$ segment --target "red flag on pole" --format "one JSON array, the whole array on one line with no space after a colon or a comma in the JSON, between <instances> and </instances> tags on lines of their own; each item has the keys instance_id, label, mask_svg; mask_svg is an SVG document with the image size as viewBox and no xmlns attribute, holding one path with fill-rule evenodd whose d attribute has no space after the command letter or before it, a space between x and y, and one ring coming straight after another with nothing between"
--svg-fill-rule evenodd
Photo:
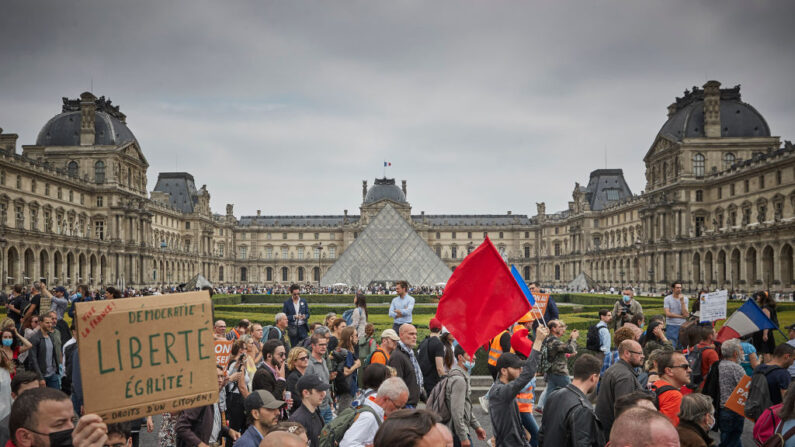
<instances>
[{"instance_id":1,"label":"red flag on pole","mask_svg":"<svg viewBox=\"0 0 795 447\"><path fill-rule=\"evenodd\" d=\"M464 259L454 272L448 281L438 307L436 316L455 338L470 356L481 346L511 325L530 310L530 305L502 257L487 237L484 242Z\"/></svg>"}]
</instances>

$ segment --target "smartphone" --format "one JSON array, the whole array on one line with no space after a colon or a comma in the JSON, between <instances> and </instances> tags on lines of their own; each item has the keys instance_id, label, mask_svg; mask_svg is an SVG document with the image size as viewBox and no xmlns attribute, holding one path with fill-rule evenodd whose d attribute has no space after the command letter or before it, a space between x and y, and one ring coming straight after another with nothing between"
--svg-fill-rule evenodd
<instances>
[{"instance_id":1,"label":"smartphone","mask_svg":"<svg viewBox=\"0 0 795 447\"><path fill-rule=\"evenodd\" d=\"M289 391L284 391L283 394L283 399L286 401L291 399L291 392Z\"/></svg>"}]
</instances>

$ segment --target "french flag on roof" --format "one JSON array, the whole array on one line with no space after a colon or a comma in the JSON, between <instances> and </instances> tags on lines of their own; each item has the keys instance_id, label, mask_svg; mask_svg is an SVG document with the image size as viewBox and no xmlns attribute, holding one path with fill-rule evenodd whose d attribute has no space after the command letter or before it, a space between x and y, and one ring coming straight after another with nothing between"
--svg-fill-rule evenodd
<instances>
[{"instance_id":1,"label":"french flag on roof","mask_svg":"<svg viewBox=\"0 0 795 447\"><path fill-rule=\"evenodd\" d=\"M717 341L722 342L735 338L739 338L764 329L777 329L777 327L763 312L753 299L748 299L743 305L728 318L717 334Z\"/></svg>"}]
</instances>

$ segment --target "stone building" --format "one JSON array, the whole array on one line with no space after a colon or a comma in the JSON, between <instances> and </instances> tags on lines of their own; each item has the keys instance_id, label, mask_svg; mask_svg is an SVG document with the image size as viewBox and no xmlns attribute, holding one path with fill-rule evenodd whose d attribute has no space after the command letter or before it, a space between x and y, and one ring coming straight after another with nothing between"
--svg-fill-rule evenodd
<instances>
[{"instance_id":1,"label":"stone building","mask_svg":"<svg viewBox=\"0 0 795 447\"><path fill-rule=\"evenodd\" d=\"M206 185L198 189L190 173L160 173L155 187L148 194L146 182L147 160L118 106L85 92L78 100L63 99L62 111L43 126L35 145L23 146L21 155L16 154L17 135L0 133L0 259L3 283L25 283L44 277L51 284L126 284L144 286L182 284L199 272L216 284L255 284L320 283L335 263L382 212L404 219L433 252L424 251L422 257L436 268L431 252L452 270L488 236L508 262L515 264L526 279L537 279L549 286L564 287L582 272L602 288L630 284L646 289L662 289L675 280L682 280L687 288L794 291L793 250L795 235L795 148L772 135L762 115L741 99L739 87L724 89L714 80L700 88L694 87L668 107L668 116L644 157L647 181L643 192L634 195L619 169L593 170L586 186L575 183L568 209L548 214L543 202L537 203L535 216L510 212L498 215L436 215L412 210L405 180L398 186L394 179L376 179L371 187L364 180L359 214L292 216L256 215L235 217L232 203L226 206L225 214L213 214ZM366 246L378 245L370 230Z\"/></svg>"}]
</instances>

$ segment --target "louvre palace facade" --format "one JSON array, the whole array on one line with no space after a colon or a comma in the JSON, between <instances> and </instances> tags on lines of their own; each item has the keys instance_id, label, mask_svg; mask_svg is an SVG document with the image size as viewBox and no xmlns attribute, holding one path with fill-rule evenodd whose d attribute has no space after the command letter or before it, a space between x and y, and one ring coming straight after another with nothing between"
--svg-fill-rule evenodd
<instances>
[{"instance_id":1,"label":"louvre palace facade","mask_svg":"<svg viewBox=\"0 0 795 447\"><path fill-rule=\"evenodd\" d=\"M211 212L208 187L197 188L192 174L182 172L160 173L156 185L149 191L146 175L150 165L119 107L86 91L77 99L62 98L61 112L44 123L34 145L24 145L17 151L17 134L0 132L0 257L3 285L46 279L49 284L121 284L139 287L180 284L200 273L215 284L266 285L293 283L366 285L370 282L408 278L415 286L443 283L462 260L488 236L507 261L515 265L527 280L537 279L547 286L564 287L581 274L599 288L629 284L645 290L660 290L680 279L688 290L725 288L748 292L763 288L784 292L794 291L793 250L795 243L795 148L772 134L763 116L741 98L739 86L722 90L718 81L708 81L702 88L692 87L667 108L667 118L645 153L646 183L641 193L633 193L619 169L596 169L585 184L575 183L567 209L549 214L543 202L537 203L535 215L517 213L442 215L412 211L406 183L384 178L362 184L359 212L311 216L276 216L265 213L236 217L231 203L223 214Z\"/></svg>"}]
</instances>

